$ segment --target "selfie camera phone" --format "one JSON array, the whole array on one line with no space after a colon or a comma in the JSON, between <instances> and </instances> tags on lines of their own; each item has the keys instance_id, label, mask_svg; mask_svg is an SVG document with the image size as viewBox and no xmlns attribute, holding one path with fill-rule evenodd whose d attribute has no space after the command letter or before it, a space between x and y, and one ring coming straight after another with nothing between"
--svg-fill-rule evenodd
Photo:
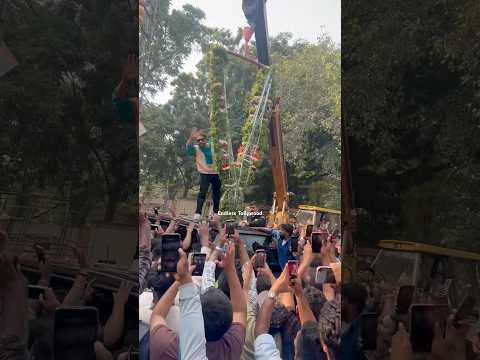
<instances>
[{"instance_id":1,"label":"selfie camera phone","mask_svg":"<svg viewBox=\"0 0 480 360\"><path fill-rule=\"evenodd\" d=\"M334 273L331 267L327 266L321 266L317 267L315 280L317 284L323 285L324 284L335 284L336 282L335 278Z\"/></svg>"},{"instance_id":2,"label":"selfie camera phone","mask_svg":"<svg viewBox=\"0 0 480 360\"><path fill-rule=\"evenodd\" d=\"M320 253L322 248L323 241L326 240L327 236L327 234L323 232L313 232L312 235L311 239L312 251L314 253Z\"/></svg>"},{"instance_id":3,"label":"selfie camera phone","mask_svg":"<svg viewBox=\"0 0 480 360\"><path fill-rule=\"evenodd\" d=\"M179 260L179 255L178 250L181 246L181 235L177 233L175 234L163 234L161 242L161 272L167 272L176 273L177 269L177 264Z\"/></svg>"},{"instance_id":4,"label":"selfie camera phone","mask_svg":"<svg viewBox=\"0 0 480 360\"><path fill-rule=\"evenodd\" d=\"M261 267L265 267L265 257L266 255L265 250L261 249L255 251L256 256L255 263L255 267L257 268Z\"/></svg>"},{"instance_id":5,"label":"selfie camera phone","mask_svg":"<svg viewBox=\"0 0 480 360\"><path fill-rule=\"evenodd\" d=\"M227 237L231 237L235 232L235 224L234 220L228 220L226 223L226 231Z\"/></svg>"},{"instance_id":6,"label":"selfie camera phone","mask_svg":"<svg viewBox=\"0 0 480 360\"><path fill-rule=\"evenodd\" d=\"M443 331L443 336L445 336L445 332L449 310L448 305L418 304L414 304L411 306L410 331L410 339L413 352L429 353L431 352L432 344L435 332L435 324L438 323Z\"/></svg>"},{"instance_id":7,"label":"selfie camera phone","mask_svg":"<svg viewBox=\"0 0 480 360\"><path fill-rule=\"evenodd\" d=\"M195 265L195 268L192 273L193 276L202 276L206 259L206 254L200 253L194 253L192 256L192 265Z\"/></svg>"},{"instance_id":8,"label":"selfie camera phone","mask_svg":"<svg viewBox=\"0 0 480 360\"><path fill-rule=\"evenodd\" d=\"M292 279L293 280L297 279L298 271L299 264L298 260L289 260L287 263L287 267L290 279L291 279L291 283L292 285L293 283Z\"/></svg>"},{"instance_id":9,"label":"selfie camera phone","mask_svg":"<svg viewBox=\"0 0 480 360\"><path fill-rule=\"evenodd\" d=\"M313 229L313 225L307 225L306 232L305 236L308 238L312 235Z\"/></svg>"}]
</instances>

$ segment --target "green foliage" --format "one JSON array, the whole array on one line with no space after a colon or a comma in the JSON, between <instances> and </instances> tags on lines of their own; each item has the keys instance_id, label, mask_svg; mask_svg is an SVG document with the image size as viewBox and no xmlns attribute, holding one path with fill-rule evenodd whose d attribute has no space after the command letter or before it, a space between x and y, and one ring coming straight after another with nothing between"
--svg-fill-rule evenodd
<instances>
[{"instance_id":1,"label":"green foliage","mask_svg":"<svg viewBox=\"0 0 480 360\"><path fill-rule=\"evenodd\" d=\"M296 195L292 198L293 204L309 202L321 206L326 206L326 204L318 203L319 199L339 199L340 187L340 49L328 38L320 38L316 44L293 43L292 49L282 50L281 48L277 50L280 54L284 54L273 67L275 96L280 98L281 104L285 155L288 171L289 190ZM324 184L323 195L319 197L307 190L312 183ZM330 205L335 208L340 208L340 203L329 201ZM279 56L273 52L272 57ZM276 45L284 43L285 39Z\"/></svg>"},{"instance_id":2,"label":"green foliage","mask_svg":"<svg viewBox=\"0 0 480 360\"><path fill-rule=\"evenodd\" d=\"M370 214L371 221L366 232L362 234L362 240L371 244L380 239L395 237L419 241L441 243L451 246L472 248L477 237L479 220L478 212L473 210L480 201L480 167L478 162L480 129L477 125L480 119L480 53L479 40L480 10L476 1L464 0L451 3L443 1L423 2L406 1L389 4L379 1L365 3L353 2L341 13L344 38L343 47L348 50L342 58L343 73L342 88L344 95L343 110L349 136L353 182L357 207L365 208Z\"/></svg>"},{"instance_id":3,"label":"green foliage","mask_svg":"<svg viewBox=\"0 0 480 360\"><path fill-rule=\"evenodd\" d=\"M223 51L221 47L215 47L207 54L208 70L208 81L209 87L208 104L210 123L210 140L212 143L213 155L214 163L216 164L218 173L220 174L222 180L221 160L219 156L221 152L219 144L219 140L226 140L227 136L226 121L226 113L224 95L224 70L227 60L227 54Z\"/></svg>"},{"instance_id":4,"label":"green foliage","mask_svg":"<svg viewBox=\"0 0 480 360\"><path fill-rule=\"evenodd\" d=\"M146 13L144 24L140 27L139 48L142 55L139 64L141 91L142 95L154 94L165 87L169 77L178 75L184 62L191 52L193 45L200 42L205 34L205 29L200 22L205 18L205 14L199 9L187 4L183 6L182 10L171 9L171 0L150 0L145 2L145 9Z\"/></svg>"},{"instance_id":5,"label":"green foliage","mask_svg":"<svg viewBox=\"0 0 480 360\"><path fill-rule=\"evenodd\" d=\"M218 139L226 139L226 126L225 97L228 104L228 113L233 149L237 150L251 127L252 99L261 95L266 73L243 61L226 55L220 47L234 48L241 37L241 30L234 35L224 29L204 29L204 38L200 42L204 56L198 65L196 74L180 74L175 82L174 96L166 105L146 109L153 114L144 120L148 131L145 138L142 160L142 184L162 184L165 190L183 186L183 175L189 174L190 184L184 195L197 184L196 169L191 158L183 157L185 144L190 128L194 126L204 130L210 127L210 135L214 143L214 155L219 155ZM282 118L289 187L295 194L294 203L308 202L331 207L339 207L340 157L339 151L340 105L340 50L326 38L322 38L317 44L308 44L302 41L294 41L292 34L284 33L271 40L274 77L274 95L281 98ZM268 147L264 136L260 165L250 184L240 191L245 193L245 201L251 201L270 206L274 189L272 176L268 158ZM239 205L229 203L225 198L222 207L226 209L237 209ZM169 140L175 147L167 147L165 139L176 139ZM151 127L150 121L164 125ZM223 184L228 184L228 179L223 178ZM224 79L227 90L224 95ZM310 190L313 183L316 190ZM216 159L217 166L222 164ZM227 173L221 172L222 178Z\"/></svg>"},{"instance_id":6,"label":"green foliage","mask_svg":"<svg viewBox=\"0 0 480 360\"><path fill-rule=\"evenodd\" d=\"M112 91L119 79L123 60L131 49L126 47L136 39L134 15L127 2L118 2L106 0L91 2L77 0L66 2L9 2L5 7L5 21L2 25L3 37L19 61L19 66L2 78L0 109L2 124L0 147L6 156L0 166L2 189L17 192L48 192L63 197L70 196L74 223L83 223L93 216L96 220L103 215L104 221L113 221L117 208L128 206L133 199L128 195L136 194L136 156L129 156L136 153L135 127L127 124L119 124L115 118L111 100Z\"/></svg>"}]
</instances>

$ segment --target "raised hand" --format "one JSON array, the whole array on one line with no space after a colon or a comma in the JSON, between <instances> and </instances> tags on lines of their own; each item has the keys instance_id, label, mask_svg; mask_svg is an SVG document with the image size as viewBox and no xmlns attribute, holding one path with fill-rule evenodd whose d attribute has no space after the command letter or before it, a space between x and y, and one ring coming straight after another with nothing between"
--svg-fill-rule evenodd
<instances>
[{"instance_id":1,"label":"raised hand","mask_svg":"<svg viewBox=\"0 0 480 360\"><path fill-rule=\"evenodd\" d=\"M217 265L222 268L227 269L235 269L235 246L234 244L230 242L227 247L227 249L225 255L221 261L217 260Z\"/></svg>"},{"instance_id":2,"label":"raised hand","mask_svg":"<svg viewBox=\"0 0 480 360\"><path fill-rule=\"evenodd\" d=\"M50 313L54 313L56 309L60 306L60 303L56 296L51 288L47 288L45 291L45 297L42 293L41 295L40 293L39 300L46 312Z\"/></svg>"},{"instance_id":3,"label":"raised hand","mask_svg":"<svg viewBox=\"0 0 480 360\"><path fill-rule=\"evenodd\" d=\"M138 58L133 54L129 54L127 58L127 61L124 67L122 79L125 81L130 81L135 80L138 76Z\"/></svg>"},{"instance_id":4,"label":"raised hand","mask_svg":"<svg viewBox=\"0 0 480 360\"><path fill-rule=\"evenodd\" d=\"M172 218L175 219L176 217L176 204L172 201L168 209L170 213Z\"/></svg>"},{"instance_id":5,"label":"raised hand","mask_svg":"<svg viewBox=\"0 0 480 360\"><path fill-rule=\"evenodd\" d=\"M80 272L88 272L89 268L89 264L87 259L84 253L80 253L77 248L72 246L72 251L77 260L80 270Z\"/></svg>"},{"instance_id":6,"label":"raised hand","mask_svg":"<svg viewBox=\"0 0 480 360\"><path fill-rule=\"evenodd\" d=\"M413 355L411 345L409 338L409 335L405 328L403 323L399 322L398 330L392 338L391 356L390 359L393 360L407 360L412 359Z\"/></svg>"},{"instance_id":7,"label":"raised hand","mask_svg":"<svg viewBox=\"0 0 480 360\"><path fill-rule=\"evenodd\" d=\"M277 295L284 292L289 292L293 289L290 286L290 278L288 270L288 266L285 266L284 270L283 271L279 277L273 284L271 288L272 291Z\"/></svg>"},{"instance_id":8,"label":"raised hand","mask_svg":"<svg viewBox=\"0 0 480 360\"><path fill-rule=\"evenodd\" d=\"M122 282L117 292L113 293L114 301L115 304L125 305L128 301L130 293L132 289L133 285L131 282L127 281L122 281Z\"/></svg>"},{"instance_id":9,"label":"raised hand","mask_svg":"<svg viewBox=\"0 0 480 360\"><path fill-rule=\"evenodd\" d=\"M195 268L195 266L189 266L189 261L187 255L183 250L184 249L178 249L178 251L180 258L177 264L177 272L175 275L176 280L180 282L183 285L192 282L192 273Z\"/></svg>"}]
</instances>

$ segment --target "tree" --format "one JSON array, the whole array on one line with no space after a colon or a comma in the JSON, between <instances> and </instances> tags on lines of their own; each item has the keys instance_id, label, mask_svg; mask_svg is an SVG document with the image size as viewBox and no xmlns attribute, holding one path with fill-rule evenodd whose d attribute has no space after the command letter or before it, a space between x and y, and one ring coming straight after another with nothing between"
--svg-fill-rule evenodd
<instances>
[{"instance_id":1,"label":"tree","mask_svg":"<svg viewBox=\"0 0 480 360\"><path fill-rule=\"evenodd\" d=\"M474 208L480 201L479 184L480 168L477 159L480 152L478 144L479 94L480 59L478 26L479 10L476 1L465 0L453 3L404 1L388 4L378 1L370 2L368 7L359 2L352 2L342 14L345 53L342 59L343 73L342 89L344 93L343 108L352 156L351 165L356 206L368 210L371 220L361 232L363 241L372 245L379 239L395 237L478 250L474 241L477 237L479 218Z\"/></svg>"},{"instance_id":2,"label":"tree","mask_svg":"<svg viewBox=\"0 0 480 360\"><path fill-rule=\"evenodd\" d=\"M168 78L179 74L183 63L189 55L194 44L199 42L203 37L205 30L201 23L205 16L201 10L190 5L184 5L182 10L171 9L171 0L152 0L145 3L145 10L146 14L144 23L140 28L140 42L139 46L141 55L139 67L141 88L141 92L143 96L155 94L166 86Z\"/></svg>"}]
</instances>

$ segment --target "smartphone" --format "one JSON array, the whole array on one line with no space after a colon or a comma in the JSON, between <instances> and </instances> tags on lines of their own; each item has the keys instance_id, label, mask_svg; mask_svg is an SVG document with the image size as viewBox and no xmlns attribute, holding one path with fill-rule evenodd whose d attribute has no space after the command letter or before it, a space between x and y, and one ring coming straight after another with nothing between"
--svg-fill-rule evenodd
<instances>
[{"instance_id":1,"label":"smartphone","mask_svg":"<svg viewBox=\"0 0 480 360\"><path fill-rule=\"evenodd\" d=\"M288 271L291 281L291 284L293 284L293 279L294 281L297 277L298 273L299 261L297 260L289 260L287 263L287 267Z\"/></svg>"},{"instance_id":2,"label":"smartphone","mask_svg":"<svg viewBox=\"0 0 480 360\"><path fill-rule=\"evenodd\" d=\"M472 313L476 304L476 298L469 294L467 294L463 299L461 302L455 315L455 326L457 327L459 326L458 322L467 319Z\"/></svg>"},{"instance_id":3,"label":"smartphone","mask_svg":"<svg viewBox=\"0 0 480 360\"><path fill-rule=\"evenodd\" d=\"M432 344L435 332L435 324L438 323L443 332L443 336L445 336L445 332L449 310L448 305L418 304L414 304L411 306L410 317L410 339L413 352L429 353L431 352Z\"/></svg>"},{"instance_id":4,"label":"smartphone","mask_svg":"<svg viewBox=\"0 0 480 360\"><path fill-rule=\"evenodd\" d=\"M179 260L179 255L178 250L181 246L181 235L177 233L173 234L163 234L161 242L161 256L160 254L161 262L161 272L169 272L176 273L177 269L177 264Z\"/></svg>"},{"instance_id":5,"label":"smartphone","mask_svg":"<svg viewBox=\"0 0 480 360\"><path fill-rule=\"evenodd\" d=\"M363 350L372 351L376 350L377 344L377 333L378 321L379 313L365 313L361 315L360 326L361 324L361 335Z\"/></svg>"},{"instance_id":6,"label":"smartphone","mask_svg":"<svg viewBox=\"0 0 480 360\"><path fill-rule=\"evenodd\" d=\"M312 235L313 229L313 225L307 225L306 231L306 235L304 235L308 238Z\"/></svg>"},{"instance_id":7,"label":"smartphone","mask_svg":"<svg viewBox=\"0 0 480 360\"><path fill-rule=\"evenodd\" d=\"M326 239L327 235L326 233L320 232L313 232L312 235L311 239L312 249L313 253L320 253L322 248L323 241Z\"/></svg>"},{"instance_id":8,"label":"smartphone","mask_svg":"<svg viewBox=\"0 0 480 360\"><path fill-rule=\"evenodd\" d=\"M396 302L397 306L397 312L403 314L407 314L412 303L414 294L415 294L415 286L409 285L403 285L405 286L401 286L398 293Z\"/></svg>"},{"instance_id":9,"label":"smartphone","mask_svg":"<svg viewBox=\"0 0 480 360\"><path fill-rule=\"evenodd\" d=\"M98 310L94 307L60 307L55 311L54 322L54 359L84 360L96 360L94 348L94 344L98 337L98 327L99 323Z\"/></svg>"},{"instance_id":10,"label":"smartphone","mask_svg":"<svg viewBox=\"0 0 480 360\"><path fill-rule=\"evenodd\" d=\"M255 268L264 267L265 267L265 260L266 254L264 249L259 249L255 251L256 258L255 261Z\"/></svg>"},{"instance_id":11,"label":"smartphone","mask_svg":"<svg viewBox=\"0 0 480 360\"><path fill-rule=\"evenodd\" d=\"M291 238L291 251L294 253L298 252L298 243L299 239L298 236L296 236Z\"/></svg>"},{"instance_id":12,"label":"smartphone","mask_svg":"<svg viewBox=\"0 0 480 360\"><path fill-rule=\"evenodd\" d=\"M151 223L150 228L153 232L153 230L158 230L158 226L160 225L157 224L152 224Z\"/></svg>"},{"instance_id":13,"label":"smartphone","mask_svg":"<svg viewBox=\"0 0 480 360\"><path fill-rule=\"evenodd\" d=\"M41 293L44 297L45 295L46 287L40 286L28 285L28 298L31 299L38 300Z\"/></svg>"},{"instance_id":14,"label":"smartphone","mask_svg":"<svg viewBox=\"0 0 480 360\"><path fill-rule=\"evenodd\" d=\"M335 284L336 282L335 278L334 273L331 267L327 266L321 266L317 267L315 279L316 283L321 285L326 284Z\"/></svg>"},{"instance_id":15,"label":"smartphone","mask_svg":"<svg viewBox=\"0 0 480 360\"><path fill-rule=\"evenodd\" d=\"M226 223L226 231L227 237L231 237L234 234L235 230L235 224L234 220L228 220Z\"/></svg>"},{"instance_id":16,"label":"smartphone","mask_svg":"<svg viewBox=\"0 0 480 360\"><path fill-rule=\"evenodd\" d=\"M192 273L193 276L202 276L206 259L206 254L200 253L194 253L192 256L192 265L195 265L195 268Z\"/></svg>"}]
</instances>

